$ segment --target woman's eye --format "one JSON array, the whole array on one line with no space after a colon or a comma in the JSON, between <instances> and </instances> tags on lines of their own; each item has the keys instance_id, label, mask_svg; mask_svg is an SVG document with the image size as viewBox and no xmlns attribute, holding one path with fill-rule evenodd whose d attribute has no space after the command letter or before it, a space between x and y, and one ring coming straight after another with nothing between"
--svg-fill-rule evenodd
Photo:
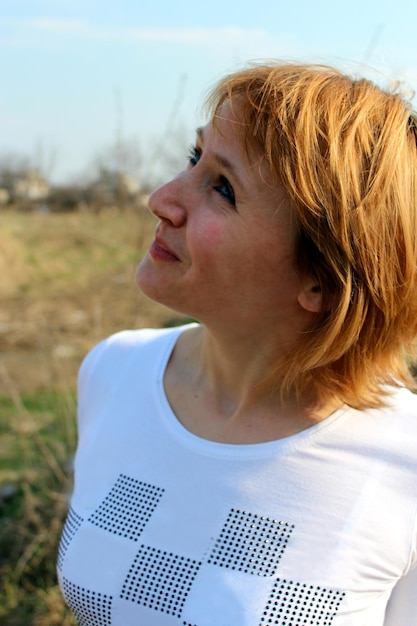
<instances>
[{"instance_id":1,"label":"woman's eye","mask_svg":"<svg viewBox=\"0 0 417 626\"><path fill-rule=\"evenodd\" d=\"M236 205L234 191L230 183L225 177L221 176L218 184L214 186L214 189L224 198L231 204L234 206Z\"/></svg>"},{"instance_id":2,"label":"woman's eye","mask_svg":"<svg viewBox=\"0 0 417 626\"><path fill-rule=\"evenodd\" d=\"M235 196L234 191L230 183L223 175L218 178L218 183L211 187L222 196L221 197L228 201L231 205L235 206ZM197 165L202 155L202 150L195 146L191 146L189 150L188 158L189 164L193 167Z\"/></svg>"},{"instance_id":3,"label":"woman's eye","mask_svg":"<svg viewBox=\"0 0 417 626\"><path fill-rule=\"evenodd\" d=\"M197 164L200 159L201 155L201 150L194 146L191 146L189 150L188 159L189 163L193 166Z\"/></svg>"}]
</instances>

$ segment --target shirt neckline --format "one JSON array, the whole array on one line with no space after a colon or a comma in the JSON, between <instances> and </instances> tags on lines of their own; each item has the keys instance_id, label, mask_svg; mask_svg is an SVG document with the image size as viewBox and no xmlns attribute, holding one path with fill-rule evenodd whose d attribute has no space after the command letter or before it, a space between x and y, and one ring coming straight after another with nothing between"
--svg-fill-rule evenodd
<instances>
[{"instance_id":1,"label":"shirt neckline","mask_svg":"<svg viewBox=\"0 0 417 626\"><path fill-rule=\"evenodd\" d=\"M203 438L189 430L182 424L172 409L165 392L164 383L164 375L170 356L181 333L194 324L188 324L174 328L167 338L164 350L162 350L157 366L156 393L158 399L161 417L171 433L182 445L199 453L217 457L238 458L262 458L274 456L302 448L323 436L325 431L341 420L346 418L350 408L345 406L338 409L328 417L300 432L279 439L257 443L241 444L223 443Z\"/></svg>"}]
</instances>

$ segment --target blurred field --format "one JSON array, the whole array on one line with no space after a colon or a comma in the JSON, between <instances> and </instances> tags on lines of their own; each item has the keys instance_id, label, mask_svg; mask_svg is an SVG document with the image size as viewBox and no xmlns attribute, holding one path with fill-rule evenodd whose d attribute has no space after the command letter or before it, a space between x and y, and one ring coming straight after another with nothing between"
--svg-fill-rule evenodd
<instances>
[{"instance_id":1,"label":"blurred field","mask_svg":"<svg viewBox=\"0 0 417 626\"><path fill-rule=\"evenodd\" d=\"M96 215L88 213L51 214L0 212L0 556L0 624L4 626L72 626L75 622L65 607L56 584L55 561L58 539L66 511L68 494L71 488L71 462L76 440L75 417L76 409L75 386L78 367L87 350L104 337L120 329L164 325L172 321L173 313L145 299L137 290L134 281L135 268L151 238L156 223L145 209L134 212L107 211Z\"/></svg>"},{"instance_id":2,"label":"blurred field","mask_svg":"<svg viewBox=\"0 0 417 626\"><path fill-rule=\"evenodd\" d=\"M162 323L172 314L145 299L138 291L134 283L134 271L146 245L151 239L155 224L151 215L144 208L142 212L128 213L108 212L96 215L87 213L75 214L0 214L0 353L3 366L0 378L0 394L8 391L10 382L4 374L4 367L20 392L73 384L75 372L83 355L98 340L115 330Z\"/></svg>"}]
</instances>

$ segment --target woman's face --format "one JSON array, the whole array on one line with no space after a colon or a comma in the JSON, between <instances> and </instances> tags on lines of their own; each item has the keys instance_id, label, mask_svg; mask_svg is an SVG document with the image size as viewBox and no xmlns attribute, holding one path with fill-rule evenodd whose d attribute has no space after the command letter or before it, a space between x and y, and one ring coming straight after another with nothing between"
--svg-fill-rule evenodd
<instances>
[{"instance_id":1,"label":"woman's face","mask_svg":"<svg viewBox=\"0 0 417 626\"><path fill-rule=\"evenodd\" d=\"M267 164L254 154L248 162L236 131L238 122L227 103L222 108L215 127L211 123L197 133L196 145L192 149L187 168L175 178L155 191L149 199L149 209L159 220L152 245L137 269L137 284L148 297L206 324L241 325L249 330L253 325L288 320L299 311L298 296L301 286L293 261L296 233L294 216L285 190L273 181Z\"/></svg>"}]
</instances>

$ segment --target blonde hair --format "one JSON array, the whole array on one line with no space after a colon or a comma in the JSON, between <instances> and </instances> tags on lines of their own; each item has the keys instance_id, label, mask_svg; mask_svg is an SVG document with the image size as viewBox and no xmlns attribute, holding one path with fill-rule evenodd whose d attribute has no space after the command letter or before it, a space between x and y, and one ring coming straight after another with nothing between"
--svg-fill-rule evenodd
<instances>
[{"instance_id":1,"label":"blonde hair","mask_svg":"<svg viewBox=\"0 0 417 626\"><path fill-rule=\"evenodd\" d=\"M301 336L295 351L279 364L276 373L285 392L315 388L316 396L325 400L336 397L358 409L384 405L388 385L414 385L407 364L417 336L417 117L408 102L395 92L384 91L368 80L351 78L328 66L272 62L253 66L224 77L208 98L209 111L214 121L224 101L239 104L239 130L247 153L254 149L262 151L276 179L284 186L292 201L299 229L295 260L301 272L313 274L322 290L324 307L313 328Z\"/></svg>"}]
</instances>

